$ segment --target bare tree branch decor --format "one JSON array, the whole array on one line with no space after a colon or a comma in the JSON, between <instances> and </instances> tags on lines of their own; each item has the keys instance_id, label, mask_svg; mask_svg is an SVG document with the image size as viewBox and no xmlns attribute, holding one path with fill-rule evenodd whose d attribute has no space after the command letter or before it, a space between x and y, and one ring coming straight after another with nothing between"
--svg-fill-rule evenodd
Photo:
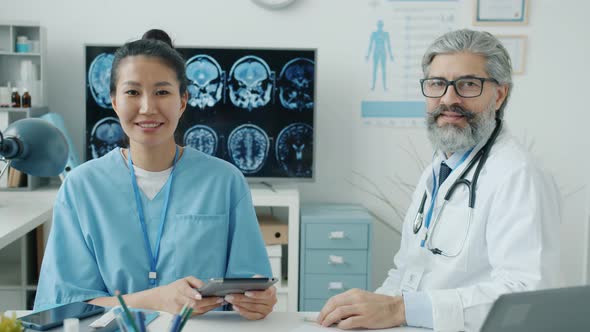
<instances>
[{"instance_id":1,"label":"bare tree branch decor","mask_svg":"<svg viewBox=\"0 0 590 332\"><path fill-rule=\"evenodd\" d=\"M405 216L407 205L411 201L412 195L415 189L415 185L407 182L398 173L394 173L393 176L385 176L386 182L381 182L370 178L366 175L358 171L352 170L352 180L345 179L351 186L373 198L384 205L393 212L393 214L401 226ZM420 156L412 141L408 136L408 143L406 147L398 144L398 148L404 152L415 165L420 173L428 165ZM378 221L395 232L401 233L401 230L392 223L381 218L373 211L371 211ZM399 197L400 195L404 198L402 202L392 199L395 197ZM393 191L388 193L384 188L388 188L391 187Z\"/></svg>"}]
</instances>

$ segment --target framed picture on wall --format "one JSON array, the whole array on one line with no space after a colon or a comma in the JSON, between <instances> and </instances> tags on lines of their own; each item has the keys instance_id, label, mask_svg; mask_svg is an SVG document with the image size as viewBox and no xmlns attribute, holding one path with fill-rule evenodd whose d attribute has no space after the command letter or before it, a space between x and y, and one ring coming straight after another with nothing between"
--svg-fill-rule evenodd
<instances>
[{"instance_id":1,"label":"framed picture on wall","mask_svg":"<svg viewBox=\"0 0 590 332\"><path fill-rule=\"evenodd\" d=\"M523 35L495 35L502 43L507 50L510 56L512 63L513 70L513 74L518 75L524 74L525 70L526 48L527 40L527 36Z\"/></svg>"},{"instance_id":2,"label":"framed picture on wall","mask_svg":"<svg viewBox=\"0 0 590 332\"><path fill-rule=\"evenodd\" d=\"M528 22L528 0L475 0L475 4L474 25L526 25Z\"/></svg>"}]
</instances>

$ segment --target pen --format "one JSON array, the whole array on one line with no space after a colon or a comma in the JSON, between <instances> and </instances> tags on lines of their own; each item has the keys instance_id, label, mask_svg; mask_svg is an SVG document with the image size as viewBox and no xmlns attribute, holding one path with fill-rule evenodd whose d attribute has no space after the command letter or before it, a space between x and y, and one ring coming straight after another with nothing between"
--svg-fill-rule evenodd
<instances>
[{"instance_id":1,"label":"pen","mask_svg":"<svg viewBox=\"0 0 590 332\"><path fill-rule=\"evenodd\" d=\"M189 302L187 302L182 308L179 314L181 317L182 318L184 317L184 313L185 314L189 304Z\"/></svg>"},{"instance_id":2,"label":"pen","mask_svg":"<svg viewBox=\"0 0 590 332\"><path fill-rule=\"evenodd\" d=\"M191 307L189 307L182 319L182 321L178 332L182 331L186 323L190 317L193 311L193 308Z\"/></svg>"},{"instance_id":3,"label":"pen","mask_svg":"<svg viewBox=\"0 0 590 332\"><path fill-rule=\"evenodd\" d=\"M115 293L125 313L134 332L139 332L132 316L119 291L117 290Z\"/></svg>"},{"instance_id":4,"label":"pen","mask_svg":"<svg viewBox=\"0 0 590 332\"><path fill-rule=\"evenodd\" d=\"M169 332L177 332L180 326L181 318L181 316L177 314L174 316L170 326Z\"/></svg>"},{"instance_id":5,"label":"pen","mask_svg":"<svg viewBox=\"0 0 590 332\"><path fill-rule=\"evenodd\" d=\"M144 312L140 311L137 311L136 314L136 321L139 327L139 332L146 332L145 321L145 316Z\"/></svg>"}]
</instances>

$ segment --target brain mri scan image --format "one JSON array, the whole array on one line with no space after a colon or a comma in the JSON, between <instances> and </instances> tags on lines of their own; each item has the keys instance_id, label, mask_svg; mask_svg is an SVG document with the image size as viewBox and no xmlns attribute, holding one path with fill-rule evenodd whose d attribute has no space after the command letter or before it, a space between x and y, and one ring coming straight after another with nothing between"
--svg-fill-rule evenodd
<instances>
[{"instance_id":1,"label":"brain mri scan image","mask_svg":"<svg viewBox=\"0 0 590 332\"><path fill-rule=\"evenodd\" d=\"M303 123L294 123L284 128L279 134L276 143L276 158L282 169L291 177L312 177L313 145L313 129L310 125Z\"/></svg>"},{"instance_id":2,"label":"brain mri scan image","mask_svg":"<svg viewBox=\"0 0 590 332\"><path fill-rule=\"evenodd\" d=\"M101 108L112 109L112 106L110 96L110 89L111 69L114 58L114 55L110 53L101 53L91 63L88 74L88 82L92 97Z\"/></svg>"},{"instance_id":3,"label":"brain mri scan image","mask_svg":"<svg viewBox=\"0 0 590 332\"><path fill-rule=\"evenodd\" d=\"M105 155L113 149L117 147L123 147L125 144L125 135L118 119L113 117L107 117L97 122L93 127L90 138L90 148L93 159L101 157Z\"/></svg>"},{"instance_id":4,"label":"brain mri scan image","mask_svg":"<svg viewBox=\"0 0 590 332\"><path fill-rule=\"evenodd\" d=\"M188 91L190 96L188 103L192 106L203 110L207 107L212 107L218 103L222 98L226 80L225 73L221 68L218 62L213 57L202 54L191 57L186 63L186 75L189 80Z\"/></svg>"},{"instance_id":5,"label":"brain mri scan image","mask_svg":"<svg viewBox=\"0 0 590 332\"><path fill-rule=\"evenodd\" d=\"M287 63L281 71L278 82L279 94L279 98L282 105L285 109L299 111L312 110L314 105L314 71L315 65L313 61L305 58L295 58Z\"/></svg>"},{"instance_id":6,"label":"brain mri scan image","mask_svg":"<svg viewBox=\"0 0 590 332\"><path fill-rule=\"evenodd\" d=\"M267 105L271 100L275 82L275 75L270 69L267 63L259 57L250 55L241 58L235 62L230 71L228 82L229 94L231 102L237 107L251 111L256 108Z\"/></svg>"},{"instance_id":7,"label":"brain mri scan image","mask_svg":"<svg viewBox=\"0 0 590 332\"><path fill-rule=\"evenodd\" d=\"M228 141L228 150L230 159L234 165L238 167L244 174L250 174L258 172L265 164L268 154L270 142L266 133L258 126L250 124L244 124L233 130L229 136Z\"/></svg>"},{"instance_id":8,"label":"brain mri scan image","mask_svg":"<svg viewBox=\"0 0 590 332\"><path fill-rule=\"evenodd\" d=\"M204 125L195 125L190 128L185 132L183 141L184 141L185 146L189 146L200 151L209 155L215 155L217 149L218 143L218 139L217 135L213 129L208 126Z\"/></svg>"},{"instance_id":9,"label":"brain mri scan image","mask_svg":"<svg viewBox=\"0 0 590 332\"><path fill-rule=\"evenodd\" d=\"M236 166L250 182L292 181L297 182L314 180L315 170L314 156L315 152L316 88L319 73L316 69L317 49L310 48L266 47L245 46L241 47L205 47L188 45L176 48L184 59L187 93L184 97L187 108L178 122L174 137L176 144L197 150L210 156L224 160ZM103 45L87 45L84 54L85 75L87 83L85 105L85 132L86 160L102 157L116 147L127 147L129 142L111 102L110 94L111 70L116 50L120 48L121 44Z\"/></svg>"}]
</instances>

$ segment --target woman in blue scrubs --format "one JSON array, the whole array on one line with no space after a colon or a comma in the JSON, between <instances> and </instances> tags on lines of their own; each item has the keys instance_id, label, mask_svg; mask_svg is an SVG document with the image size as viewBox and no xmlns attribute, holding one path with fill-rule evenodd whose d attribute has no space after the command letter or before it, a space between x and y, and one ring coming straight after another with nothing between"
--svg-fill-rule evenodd
<instances>
[{"instance_id":1,"label":"woman in blue scrubs","mask_svg":"<svg viewBox=\"0 0 590 332\"><path fill-rule=\"evenodd\" d=\"M129 140L129 148L113 150L103 157L89 161L73 170L61 187L54 208L53 224L42 266L34 310L77 301L82 301L105 306L119 305L113 294L119 289L129 306L177 313L187 303L193 306L195 314L202 314L230 302L241 316L250 319L261 319L270 313L276 301L276 288L219 298L204 298L194 289L201 287L208 278L271 276L270 264L259 229L248 186L241 172L231 164L193 149L175 145L174 134L179 120L187 106L187 83L183 58L173 47L167 34L159 30L151 30L140 40L125 44L115 54L111 79L111 98L113 107Z\"/></svg>"}]
</instances>

